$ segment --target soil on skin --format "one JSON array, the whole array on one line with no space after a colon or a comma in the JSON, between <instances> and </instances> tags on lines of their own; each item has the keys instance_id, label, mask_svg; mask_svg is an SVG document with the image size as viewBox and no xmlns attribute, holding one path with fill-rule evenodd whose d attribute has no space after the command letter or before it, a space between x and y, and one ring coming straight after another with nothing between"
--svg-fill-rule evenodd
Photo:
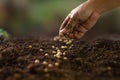
<instances>
[{"instance_id":1,"label":"soil on skin","mask_svg":"<svg viewBox=\"0 0 120 80\"><path fill-rule=\"evenodd\" d=\"M120 80L120 40L101 39L97 39L92 41L73 40L71 44L65 44L65 42L61 41L55 41L51 39L34 38L30 37L32 38L16 38L8 40L3 40L1 37L0 42L0 80ZM63 53L59 56L61 57L56 57L54 52L52 51L54 51L58 50ZM61 48L61 46L67 46L67 48ZM46 61L47 63L44 62Z\"/></svg>"}]
</instances>

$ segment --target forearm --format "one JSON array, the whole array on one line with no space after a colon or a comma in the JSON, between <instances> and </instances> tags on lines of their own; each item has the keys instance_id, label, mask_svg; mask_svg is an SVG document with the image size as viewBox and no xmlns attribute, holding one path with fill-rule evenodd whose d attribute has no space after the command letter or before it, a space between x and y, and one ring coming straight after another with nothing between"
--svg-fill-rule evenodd
<instances>
[{"instance_id":1,"label":"forearm","mask_svg":"<svg viewBox=\"0 0 120 80\"><path fill-rule=\"evenodd\" d=\"M120 0L88 0L89 4L95 8L98 13L102 14L108 11L118 7L120 6Z\"/></svg>"}]
</instances>

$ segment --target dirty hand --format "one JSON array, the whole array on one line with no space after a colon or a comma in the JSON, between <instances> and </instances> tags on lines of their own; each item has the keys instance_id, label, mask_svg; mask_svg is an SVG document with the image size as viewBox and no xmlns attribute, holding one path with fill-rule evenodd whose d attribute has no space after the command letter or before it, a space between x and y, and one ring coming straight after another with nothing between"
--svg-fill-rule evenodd
<instances>
[{"instance_id":1,"label":"dirty hand","mask_svg":"<svg viewBox=\"0 0 120 80\"><path fill-rule=\"evenodd\" d=\"M62 24L60 28L59 35L62 36L68 37L71 38L79 39L91 28L92 28L100 16L100 15L93 7L89 2L90 1L88 1L84 3L79 6L71 11L71 12L66 18Z\"/></svg>"}]
</instances>

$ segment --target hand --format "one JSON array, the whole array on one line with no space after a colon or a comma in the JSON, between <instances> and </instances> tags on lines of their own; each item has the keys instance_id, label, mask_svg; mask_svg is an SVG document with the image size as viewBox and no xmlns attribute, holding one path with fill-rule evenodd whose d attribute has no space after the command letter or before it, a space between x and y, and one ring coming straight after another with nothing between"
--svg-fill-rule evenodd
<instances>
[{"instance_id":1,"label":"hand","mask_svg":"<svg viewBox=\"0 0 120 80\"><path fill-rule=\"evenodd\" d=\"M92 28L100 16L100 15L92 6L89 2L90 1L88 1L84 3L79 6L71 11L71 12L66 18L62 24L60 28L59 35L62 36L68 37L71 38L80 39L88 30Z\"/></svg>"}]
</instances>

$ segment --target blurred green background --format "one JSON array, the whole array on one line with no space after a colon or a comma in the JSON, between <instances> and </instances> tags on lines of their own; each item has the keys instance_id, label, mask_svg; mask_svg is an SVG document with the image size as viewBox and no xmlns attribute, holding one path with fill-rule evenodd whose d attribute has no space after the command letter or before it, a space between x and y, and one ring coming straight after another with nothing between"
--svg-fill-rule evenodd
<instances>
[{"instance_id":1,"label":"blurred green background","mask_svg":"<svg viewBox=\"0 0 120 80\"><path fill-rule=\"evenodd\" d=\"M7 30L11 35L18 36L36 35L46 35L51 36L58 35L59 28L62 22L70 11L83 2L87 0L0 0L0 28ZM118 8L108 13L107 13L101 17L97 23L87 34L88 35L96 35L107 34L111 33L112 34L120 34L120 8Z\"/></svg>"}]
</instances>

